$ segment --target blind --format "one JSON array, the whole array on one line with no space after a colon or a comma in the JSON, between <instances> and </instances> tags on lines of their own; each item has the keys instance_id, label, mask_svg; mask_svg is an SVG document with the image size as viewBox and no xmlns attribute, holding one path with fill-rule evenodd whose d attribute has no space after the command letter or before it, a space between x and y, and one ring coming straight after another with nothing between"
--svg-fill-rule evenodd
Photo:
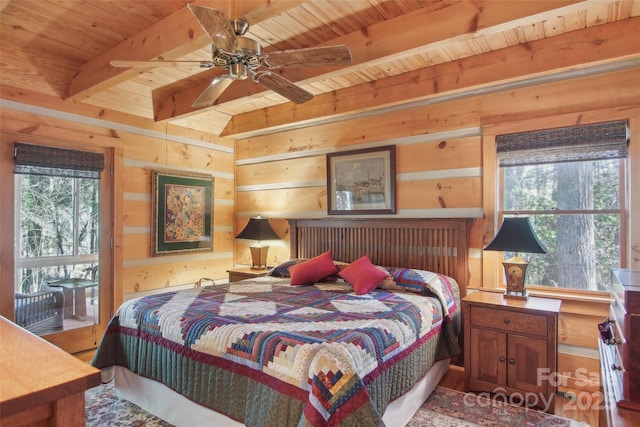
<instances>
[{"instance_id":1,"label":"blind","mask_svg":"<svg viewBox=\"0 0 640 427\"><path fill-rule=\"evenodd\" d=\"M100 172L104 169L104 158L102 153L90 152L57 148L16 142L14 148L15 174L26 174L100 179Z\"/></svg>"},{"instance_id":2,"label":"blind","mask_svg":"<svg viewBox=\"0 0 640 427\"><path fill-rule=\"evenodd\" d=\"M623 158L627 157L628 135L627 121L614 121L601 123L506 134L496 136L496 148L500 166L517 166L547 163Z\"/></svg>"}]
</instances>

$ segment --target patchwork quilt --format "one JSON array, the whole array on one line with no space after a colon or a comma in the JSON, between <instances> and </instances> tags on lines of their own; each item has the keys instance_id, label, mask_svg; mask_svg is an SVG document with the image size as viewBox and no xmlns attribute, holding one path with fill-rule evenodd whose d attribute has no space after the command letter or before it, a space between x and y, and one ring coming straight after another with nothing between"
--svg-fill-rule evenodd
<instances>
[{"instance_id":1,"label":"patchwork quilt","mask_svg":"<svg viewBox=\"0 0 640 427\"><path fill-rule=\"evenodd\" d=\"M306 286L289 286L289 279L262 277L233 283L149 296L125 302L111 321L92 363L97 368L121 365L140 375L159 381L192 400L250 426L284 426L383 425L381 419L387 404L407 391L435 362L458 353L456 336L459 329L459 294L455 281L448 279L437 295L421 295L411 292L375 290L365 295L356 295L346 283L318 283Z\"/></svg>"}]
</instances>

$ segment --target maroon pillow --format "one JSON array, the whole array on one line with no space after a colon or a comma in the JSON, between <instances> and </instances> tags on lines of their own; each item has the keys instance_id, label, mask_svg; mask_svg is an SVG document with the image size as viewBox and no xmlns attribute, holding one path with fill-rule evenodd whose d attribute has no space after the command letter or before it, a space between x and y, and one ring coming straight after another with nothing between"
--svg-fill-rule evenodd
<instances>
[{"instance_id":1,"label":"maroon pillow","mask_svg":"<svg viewBox=\"0 0 640 427\"><path fill-rule=\"evenodd\" d=\"M388 273L375 266L370 260L366 254L356 260L337 274L352 286L356 294L359 295L366 294L377 287L388 275Z\"/></svg>"},{"instance_id":2,"label":"maroon pillow","mask_svg":"<svg viewBox=\"0 0 640 427\"><path fill-rule=\"evenodd\" d=\"M307 283L313 283L338 272L338 269L333 262L332 259L331 251L327 251L327 252L303 262L289 267L289 272L291 280L291 285L295 286Z\"/></svg>"}]
</instances>

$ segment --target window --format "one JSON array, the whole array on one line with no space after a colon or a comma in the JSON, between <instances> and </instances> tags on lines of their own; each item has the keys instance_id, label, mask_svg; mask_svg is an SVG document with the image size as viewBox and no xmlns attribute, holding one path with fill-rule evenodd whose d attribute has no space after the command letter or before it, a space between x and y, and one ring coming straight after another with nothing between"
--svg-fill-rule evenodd
<instances>
[{"instance_id":1,"label":"window","mask_svg":"<svg viewBox=\"0 0 640 427\"><path fill-rule=\"evenodd\" d=\"M94 179L47 176L25 174L17 176L16 217L19 222L17 270L16 291L24 293L40 292L47 282L64 278L90 276L98 260L99 214L98 196L99 192L99 181Z\"/></svg>"},{"instance_id":2,"label":"window","mask_svg":"<svg viewBox=\"0 0 640 427\"><path fill-rule=\"evenodd\" d=\"M554 287L590 290L605 290L610 280L610 269L623 266L623 243L620 231L624 229L624 158L627 152L627 122L610 122L497 136L496 141L500 170L501 207L499 215L524 214L529 216L539 238L547 247L547 254L525 254L529 264L527 272L527 284ZM514 254L504 254L508 258Z\"/></svg>"},{"instance_id":3,"label":"window","mask_svg":"<svg viewBox=\"0 0 640 427\"><path fill-rule=\"evenodd\" d=\"M85 326L87 322L93 323L98 322L97 307L100 222L100 183L99 178L103 165L103 154L17 143L15 148L16 198L16 234L15 263L16 323L37 333L45 333ZM86 308L87 302L94 307L91 313Z\"/></svg>"}]
</instances>

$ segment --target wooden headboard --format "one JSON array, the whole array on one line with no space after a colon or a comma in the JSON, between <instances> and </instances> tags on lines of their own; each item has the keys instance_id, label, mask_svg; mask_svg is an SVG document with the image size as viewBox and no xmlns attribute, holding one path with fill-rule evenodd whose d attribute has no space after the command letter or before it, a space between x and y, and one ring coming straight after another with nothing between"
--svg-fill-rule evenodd
<instances>
[{"instance_id":1,"label":"wooden headboard","mask_svg":"<svg viewBox=\"0 0 640 427\"><path fill-rule=\"evenodd\" d=\"M461 289L461 295L465 296L469 277L468 246L468 235L473 219L413 219L407 218L361 219L328 218L324 219L289 219L290 229L291 258L311 258L331 249L333 259L346 262L351 262L364 255L368 255L372 262L377 265L413 268L441 273L455 278Z\"/></svg>"}]
</instances>

